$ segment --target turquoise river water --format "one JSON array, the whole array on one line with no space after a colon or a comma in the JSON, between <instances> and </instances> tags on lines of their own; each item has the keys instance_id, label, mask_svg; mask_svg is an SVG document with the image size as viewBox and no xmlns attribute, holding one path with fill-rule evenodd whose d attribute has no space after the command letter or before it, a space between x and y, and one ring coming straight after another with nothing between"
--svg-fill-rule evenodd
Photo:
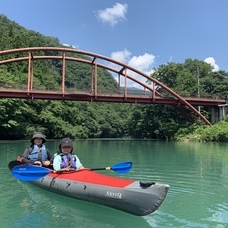
<instances>
[{"instance_id":1,"label":"turquoise river water","mask_svg":"<svg viewBox=\"0 0 228 228\"><path fill-rule=\"evenodd\" d=\"M1 156L0 165L1 171L0 194L1 203L0 222L0 228L43 227L112 228L138 228L157 227L174 228L179 227L210 228L223 228L228 227L228 143L184 143L164 142L137 140L78 140L74 142L74 150L79 157L84 166L92 168L110 166L123 161L133 161L132 171L120 177L131 179L158 182L160 183L169 184L170 188L165 200L158 210L151 214L146 216L140 217L132 215L103 206L87 202L77 200L55 194L36 187L26 182L22 182L14 178L8 168L8 163L22 153L25 147L29 145L29 141L4 141L0 142L0 150ZM53 154L56 152L59 141L51 140L45 144ZM112 171L99 171L109 175L120 176Z\"/></svg>"}]
</instances>

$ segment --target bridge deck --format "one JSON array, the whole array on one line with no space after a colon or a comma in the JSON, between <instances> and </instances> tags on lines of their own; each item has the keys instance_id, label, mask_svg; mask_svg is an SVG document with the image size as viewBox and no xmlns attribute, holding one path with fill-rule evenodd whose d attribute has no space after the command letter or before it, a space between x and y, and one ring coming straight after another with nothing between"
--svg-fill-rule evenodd
<instances>
[{"instance_id":1,"label":"bridge deck","mask_svg":"<svg viewBox=\"0 0 228 228\"><path fill-rule=\"evenodd\" d=\"M179 100L172 97L165 97L155 96L155 99L148 95L136 94L127 94L127 97L123 94L110 93L93 95L92 93L80 91L69 91L71 92L65 91L64 93L61 91L39 90L35 90L29 91L25 90L11 89L0 88L0 98L11 98L34 99L58 100L84 101L108 102L138 103L143 104L157 104L180 105L186 105ZM209 98L199 98L185 97L186 101L195 106L218 106L224 104L225 100L220 100Z\"/></svg>"}]
</instances>

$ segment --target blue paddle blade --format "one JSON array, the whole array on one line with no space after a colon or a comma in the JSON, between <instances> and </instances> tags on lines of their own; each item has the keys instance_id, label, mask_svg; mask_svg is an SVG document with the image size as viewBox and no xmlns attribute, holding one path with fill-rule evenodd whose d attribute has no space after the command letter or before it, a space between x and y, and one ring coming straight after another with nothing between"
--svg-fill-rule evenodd
<instances>
[{"instance_id":1,"label":"blue paddle blade","mask_svg":"<svg viewBox=\"0 0 228 228\"><path fill-rule=\"evenodd\" d=\"M47 169L43 167L36 166L32 166L20 165L22 166L17 166L12 169L12 175L16 178L23 181L34 181L39 179L43 177L52 172L52 171Z\"/></svg>"},{"instance_id":2,"label":"blue paddle blade","mask_svg":"<svg viewBox=\"0 0 228 228\"><path fill-rule=\"evenodd\" d=\"M132 162L121 162L123 163L119 163L111 167L111 171L112 170L120 174L124 174L130 171L130 170L132 166Z\"/></svg>"}]
</instances>

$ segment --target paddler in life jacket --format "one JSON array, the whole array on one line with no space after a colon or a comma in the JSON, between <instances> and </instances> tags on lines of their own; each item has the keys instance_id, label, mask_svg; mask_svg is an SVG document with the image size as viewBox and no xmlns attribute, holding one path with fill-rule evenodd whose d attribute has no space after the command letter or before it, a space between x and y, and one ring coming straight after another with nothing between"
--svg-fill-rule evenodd
<instances>
[{"instance_id":1,"label":"paddler in life jacket","mask_svg":"<svg viewBox=\"0 0 228 228\"><path fill-rule=\"evenodd\" d=\"M63 138L60 143L59 147L59 151L58 155L56 155L53 162L53 166L54 170L59 171L66 171L82 169L84 168L79 159L73 152L73 147L72 142L70 138Z\"/></svg>"},{"instance_id":2,"label":"paddler in life jacket","mask_svg":"<svg viewBox=\"0 0 228 228\"><path fill-rule=\"evenodd\" d=\"M53 157L49 150L45 147L44 143L46 142L46 136L44 135L40 132L35 132L32 137L31 142L32 143L30 147L26 148L21 158L21 161L27 164L29 164L33 165L33 164L37 165L41 165L46 167L50 166L53 161Z\"/></svg>"}]
</instances>

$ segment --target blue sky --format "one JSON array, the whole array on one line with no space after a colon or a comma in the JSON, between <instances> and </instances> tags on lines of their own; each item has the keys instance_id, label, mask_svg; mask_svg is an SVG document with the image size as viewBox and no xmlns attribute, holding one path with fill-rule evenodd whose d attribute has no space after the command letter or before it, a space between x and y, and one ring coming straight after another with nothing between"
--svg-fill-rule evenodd
<instances>
[{"instance_id":1,"label":"blue sky","mask_svg":"<svg viewBox=\"0 0 228 228\"><path fill-rule=\"evenodd\" d=\"M103 0L43 0L35 1L21 0L19 1L11 0L0 1L0 13L24 27L28 29L34 30L46 36L57 37L62 44L71 45L78 49L91 52L110 57L130 65L146 73L150 73L152 69L169 62L182 63L188 58L196 59L205 61L213 65L215 71L220 70L228 71L228 31L227 27L228 21L228 0L127 0L123 1Z\"/></svg>"}]
</instances>

